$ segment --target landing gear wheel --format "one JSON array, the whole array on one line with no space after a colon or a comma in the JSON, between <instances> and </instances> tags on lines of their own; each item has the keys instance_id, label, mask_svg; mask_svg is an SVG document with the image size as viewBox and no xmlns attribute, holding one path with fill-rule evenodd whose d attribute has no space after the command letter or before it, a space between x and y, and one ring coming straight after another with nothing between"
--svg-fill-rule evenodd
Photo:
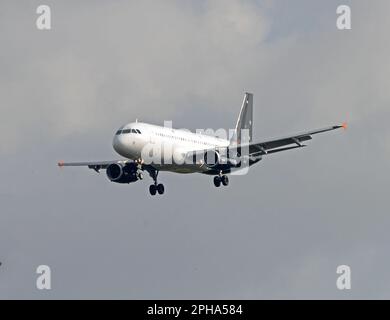
<instances>
[{"instance_id":1,"label":"landing gear wheel","mask_svg":"<svg viewBox=\"0 0 390 320\"><path fill-rule=\"evenodd\" d=\"M215 187L220 187L221 183L221 178L219 176L215 176L214 179L214 183Z\"/></svg>"},{"instance_id":2,"label":"landing gear wheel","mask_svg":"<svg viewBox=\"0 0 390 320\"><path fill-rule=\"evenodd\" d=\"M157 188L157 192L161 195L164 194L165 189L163 184L159 184L155 187Z\"/></svg>"},{"instance_id":3,"label":"landing gear wheel","mask_svg":"<svg viewBox=\"0 0 390 320\"><path fill-rule=\"evenodd\" d=\"M149 190L150 194L154 196L157 193L161 195L164 194L165 190L164 185L160 183L159 185L157 181L158 172L160 171L154 170L150 170L152 171L148 171L150 176L154 180L154 184L152 185L150 185Z\"/></svg>"},{"instance_id":4,"label":"landing gear wheel","mask_svg":"<svg viewBox=\"0 0 390 320\"><path fill-rule=\"evenodd\" d=\"M153 185L155 184L151 185L150 184L149 191L152 196L156 195L157 190L155 185Z\"/></svg>"},{"instance_id":5,"label":"landing gear wheel","mask_svg":"<svg viewBox=\"0 0 390 320\"><path fill-rule=\"evenodd\" d=\"M229 184L229 180L228 176L224 175L221 177L221 181L224 186L228 186Z\"/></svg>"}]
</instances>

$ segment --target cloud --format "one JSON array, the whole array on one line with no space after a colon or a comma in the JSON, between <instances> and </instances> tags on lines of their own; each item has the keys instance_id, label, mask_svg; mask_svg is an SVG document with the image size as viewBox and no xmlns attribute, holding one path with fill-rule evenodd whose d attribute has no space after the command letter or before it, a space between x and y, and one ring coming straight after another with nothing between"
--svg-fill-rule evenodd
<instances>
[{"instance_id":1,"label":"cloud","mask_svg":"<svg viewBox=\"0 0 390 320\"><path fill-rule=\"evenodd\" d=\"M4 44L0 53L0 153L2 157L0 195L2 206L0 229L2 297L47 297L34 288L34 272L38 264L46 263L52 266L55 279L50 297L213 298L259 298L342 297L335 287L337 264L350 264L354 276L352 297L388 297L387 252L384 243L388 243L387 191L390 134L388 124L390 94L387 89L390 49L386 32L390 26L386 15L390 5L387 1L367 2L347 1L352 7L352 31L338 31L335 24L338 1L245 1L229 1L89 1L48 1L53 14L51 31L42 32L35 29L37 2L3 1L0 13L0 34ZM122 124L137 118L156 123L173 120L173 126L193 128L226 127L234 125L244 91L255 93L255 136L258 140L345 121L351 122L349 130L313 138L308 149L267 157L246 176L234 178L226 190L215 190L210 177L161 174L168 193L159 199L151 199L147 193L147 181L126 186L109 183L104 176L81 169L59 171L55 166L56 160L104 160L116 157L110 145L113 133Z\"/></svg>"},{"instance_id":2,"label":"cloud","mask_svg":"<svg viewBox=\"0 0 390 320\"><path fill-rule=\"evenodd\" d=\"M53 30L46 32L37 31L31 21L35 19L34 6L12 5L12 14L5 16L3 38L11 43L3 52L1 83L1 106L7 117L2 117L1 129L9 134L1 142L2 151L19 148L27 138L15 123L31 132L40 121L44 136L54 140L74 132L81 133L103 127L115 128L121 124L117 121L127 122L138 117L147 117L154 121L160 121L161 117L171 118L175 112L180 112L182 102L188 94L216 102L215 92L243 79L232 79L241 70L249 70L249 65L242 58L252 53L265 36L267 25L259 7L252 3L242 4L238 1L220 2L205 2L201 10L194 10L192 4L177 2L157 3L147 2L111 3L97 2L75 7L61 2L52 4ZM23 20L12 23L15 13L23 11Z\"/></svg>"}]
</instances>

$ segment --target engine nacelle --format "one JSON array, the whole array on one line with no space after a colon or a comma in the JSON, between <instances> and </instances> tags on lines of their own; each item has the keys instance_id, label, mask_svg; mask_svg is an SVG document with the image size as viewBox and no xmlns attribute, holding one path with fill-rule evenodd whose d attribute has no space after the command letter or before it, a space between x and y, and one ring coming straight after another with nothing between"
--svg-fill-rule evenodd
<instances>
[{"instance_id":1,"label":"engine nacelle","mask_svg":"<svg viewBox=\"0 0 390 320\"><path fill-rule=\"evenodd\" d=\"M114 163L108 166L106 170L106 174L109 180L113 182L120 183L129 183L134 182L138 180L137 170L137 166L133 163L128 164Z\"/></svg>"},{"instance_id":2,"label":"engine nacelle","mask_svg":"<svg viewBox=\"0 0 390 320\"><path fill-rule=\"evenodd\" d=\"M219 166L221 163L221 157L219 152L214 150L208 150L204 155L204 162L207 166L211 168L215 168Z\"/></svg>"},{"instance_id":3,"label":"engine nacelle","mask_svg":"<svg viewBox=\"0 0 390 320\"><path fill-rule=\"evenodd\" d=\"M234 157L229 157L229 152L227 155L223 154L216 150L210 150L204 154L204 163L210 168L214 170L218 170L227 171L231 169L233 167L239 167L241 163L241 162L240 158Z\"/></svg>"}]
</instances>

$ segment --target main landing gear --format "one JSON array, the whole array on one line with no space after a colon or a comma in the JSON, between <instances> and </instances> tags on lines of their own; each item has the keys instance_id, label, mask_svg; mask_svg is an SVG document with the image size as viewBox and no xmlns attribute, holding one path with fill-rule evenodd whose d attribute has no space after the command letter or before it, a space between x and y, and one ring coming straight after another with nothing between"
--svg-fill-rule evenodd
<instances>
[{"instance_id":1,"label":"main landing gear","mask_svg":"<svg viewBox=\"0 0 390 320\"><path fill-rule=\"evenodd\" d=\"M215 187L220 187L222 182L222 185L227 186L229 185L229 179L227 175L222 175L222 173L218 174L220 175L214 177L214 183Z\"/></svg>"},{"instance_id":2,"label":"main landing gear","mask_svg":"<svg viewBox=\"0 0 390 320\"><path fill-rule=\"evenodd\" d=\"M149 187L149 191L152 196L156 195L157 193L161 195L164 194L165 190L164 185L160 183L159 185L157 182L158 171L154 171L152 175L153 181L154 179L154 184L150 185Z\"/></svg>"}]
</instances>

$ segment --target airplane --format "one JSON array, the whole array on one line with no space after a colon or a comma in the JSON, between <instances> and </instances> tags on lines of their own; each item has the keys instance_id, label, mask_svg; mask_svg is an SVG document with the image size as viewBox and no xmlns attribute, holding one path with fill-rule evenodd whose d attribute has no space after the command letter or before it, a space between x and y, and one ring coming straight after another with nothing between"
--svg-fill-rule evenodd
<instances>
[{"instance_id":1,"label":"airplane","mask_svg":"<svg viewBox=\"0 0 390 320\"><path fill-rule=\"evenodd\" d=\"M256 142L252 142L253 124L253 93L245 93L238 119L234 130L230 137L223 138L200 133L195 133L182 129L175 129L136 121L120 127L115 133L112 144L115 151L124 158L120 160L83 162L59 162L58 167L77 166L85 166L98 172L103 169L110 181L122 184L128 184L144 179L143 172L147 172L154 181L149 187L149 191L152 196L158 194L162 195L165 191L164 185L157 180L160 171L166 171L185 174L192 173L199 173L214 176L213 180L215 187L228 186L229 182L228 174L248 168L258 162L264 157L270 154L305 147L304 142L312 139L313 135L330 131L341 128L347 129L347 124L336 125L275 139Z\"/></svg>"}]
</instances>

